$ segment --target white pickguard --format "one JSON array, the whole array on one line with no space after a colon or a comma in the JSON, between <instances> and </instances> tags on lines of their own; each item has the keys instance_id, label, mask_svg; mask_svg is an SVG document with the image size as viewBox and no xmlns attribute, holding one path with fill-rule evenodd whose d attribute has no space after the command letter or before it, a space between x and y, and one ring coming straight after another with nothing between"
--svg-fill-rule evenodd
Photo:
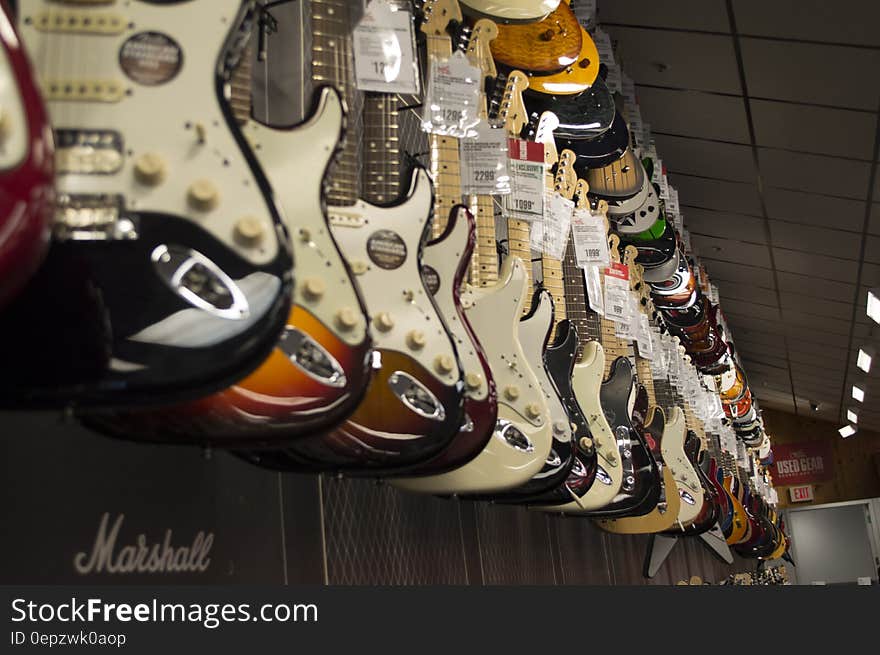
<instances>
[{"instance_id":1,"label":"white pickguard","mask_svg":"<svg viewBox=\"0 0 880 655\"><path fill-rule=\"evenodd\" d=\"M274 129L250 120L244 131L280 202L283 217L290 233L296 268L294 302L306 308L341 339L351 345L362 343L366 335L367 325L356 291L333 241L322 207L321 195L324 172L335 151L342 130L343 110L338 94L327 88L322 90L315 114L305 123L290 130ZM336 317L345 312L356 319L344 331L337 328ZM308 286L317 283L322 292L318 294L309 293Z\"/></svg>"},{"instance_id":2,"label":"white pickguard","mask_svg":"<svg viewBox=\"0 0 880 655\"><path fill-rule=\"evenodd\" d=\"M538 306L529 318L519 321L519 339L530 367L535 373L547 404L554 442L562 444L572 444L571 422L568 414L556 390L544 364L543 356L545 343L553 324L553 301L548 291L538 294Z\"/></svg>"},{"instance_id":3,"label":"white pickguard","mask_svg":"<svg viewBox=\"0 0 880 655\"><path fill-rule=\"evenodd\" d=\"M665 463L669 468L675 480L677 490L681 499L678 521L681 526L687 526L695 520L703 505L703 490L698 476L684 450L684 445L687 431L684 413L679 407L674 407L667 418L661 443L661 452ZM685 500L685 494L695 502L691 503Z\"/></svg>"},{"instance_id":4,"label":"white pickguard","mask_svg":"<svg viewBox=\"0 0 880 655\"><path fill-rule=\"evenodd\" d=\"M541 20L556 9L561 1L559 0L461 0L461 4L484 16L496 19L500 22L533 22Z\"/></svg>"},{"instance_id":5,"label":"white pickguard","mask_svg":"<svg viewBox=\"0 0 880 655\"><path fill-rule=\"evenodd\" d=\"M457 384L462 378L458 357L452 342L429 294L422 282L420 266L422 239L433 201L430 178L424 169L420 169L413 177L407 200L397 206L379 207L359 200L352 207L328 208L332 232L360 287L371 321L369 328L375 348L399 351L415 359L441 383L450 386ZM376 264L368 251L368 240L380 230L392 231L405 247L405 254L396 268L383 268ZM441 357L453 363L451 370L442 374L435 365ZM417 333L424 339L422 347L413 347L412 336ZM380 313L391 319L384 330L377 321Z\"/></svg>"},{"instance_id":6,"label":"white pickguard","mask_svg":"<svg viewBox=\"0 0 880 655\"><path fill-rule=\"evenodd\" d=\"M201 226L241 256L257 266L275 259L280 244L269 206L224 117L217 96L215 73L219 54L241 8L241 0L196 0L169 6L142 2L119 2L86 6L78 3L64 4L39 0L21 0L19 27L42 88L54 129L116 130L125 143L119 170L104 174L60 174L57 181L59 193L123 195L127 209L158 212L183 217ZM183 64L173 79L146 86L129 78L120 66L120 51L132 35L155 31L173 39L183 52ZM113 15L123 20L120 33L90 34L37 30L36 23L43 12L74 12L80 16ZM111 101L51 99L46 93L51 82L73 89L115 86L122 91ZM152 156L165 171L161 182L146 184L136 179L136 164L143 156ZM204 179L217 194L210 196L211 209L194 209L189 201L192 184ZM257 229L260 235L242 245L236 235L241 219L247 219L251 236Z\"/></svg>"},{"instance_id":7,"label":"white pickguard","mask_svg":"<svg viewBox=\"0 0 880 655\"><path fill-rule=\"evenodd\" d=\"M537 380L523 353L518 334L519 320L524 302L526 279L522 262L516 257L504 260L497 285L472 290L469 294L467 316L482 344L498 389L498 420L512 423L527 437L533 447L530 453L513 447L496 431L480 454L466 465L441 475L395 480L391 483L405 490L439 494L461 494L499 492L515 488L525 483L541 470L549 454L553 438L549 420L531 421L524 410L529 403L540 403L545 418L549 413ZM510 400L503 391L510 385L516 385L520 394L516 401Z\"/></svg>"},{"instance_id":8,"label":"white pickguard","mask_svg":"<svg viewBox=\"0 0 880 655\"><path fill-rule=\"evenodd\" d=\"M619 492L622 482L622 473L621 460L617 441L601 407L600 392L604 374L605 358L604 350L598 341L590 341L585 346L580 361L576 364L572 380L575 395L587 421L598 458L598 464L602 469L586 494L581 498L563 505L541 507L546 511L578 514L597 510L609 504Z\"/></svg>"}]
</instances>

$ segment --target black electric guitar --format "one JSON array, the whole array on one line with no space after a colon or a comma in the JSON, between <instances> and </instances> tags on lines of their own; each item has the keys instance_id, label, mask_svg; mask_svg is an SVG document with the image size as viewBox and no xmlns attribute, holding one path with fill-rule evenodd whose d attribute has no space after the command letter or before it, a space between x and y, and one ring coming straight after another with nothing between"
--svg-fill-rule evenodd
<instances>
[{"instance_id":1,"label":"black electric guitar","mask_svg":"<svg viewBox=\"0 0 880 655\"><path fill-rule=\"evenodd\" d=\"M617 112L609 128L599 136L592 139L560 139L557 144L559 148L570 149L576 153L575 169L580 177L587 177L590 169L598 169L603 168L622 158L629 147L630 141L630 133L625 120L621 113Z\"/></svg>"},{"instance_id":2,"label":"black electric guitar","mask_svg":"<svg viewBox=\"0 0 880 655\"><path fill-rule=\"evenodd\" d=\"M598 138L611 127L615 116L615 105L613 97L604 80L600 76L588 90L576 95L550 95L539 93L527 93L525 100L532 120L537 121L543 113L548 111L554 113L560 122L554 133L558 138L578 140Z\"/></svg>"},{"instance_id":3,"label":"black electric guitar","mask_svg":"<svg viewBox=\"0 0 880 655\"><path fill-rule=\"evenodd\" d=\"M257 12L256 2L237 0L197 0L185 3L118 3L113 6L22 0L18 6L19 29L33 62L56 133L58 167L54 238L44 266L21 296L6 309L0 329L0 355L5 371L0 404L10 407L113 406L165 403L194 397L223 388L249 373L268 356L282 330L290 304L293 268L288 241L270 185L239 128L229 102L231 76L241 61Z\"/></svg>"}]
</instances>

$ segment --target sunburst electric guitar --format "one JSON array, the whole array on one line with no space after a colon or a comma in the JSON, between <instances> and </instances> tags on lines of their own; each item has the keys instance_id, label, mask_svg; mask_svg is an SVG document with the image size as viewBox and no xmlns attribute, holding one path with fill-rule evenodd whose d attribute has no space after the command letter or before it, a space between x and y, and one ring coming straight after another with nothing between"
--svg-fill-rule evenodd
<instances>
[{"instance_id":1,"label":"sunburst electric guitar","mask_svg":"<svg viewBox=\"0 0 880 655\"><path fill-rule=\"evenodd\" d=\"M16 407L123 406L177 402L225 388L252 371L271 353L287 319L291 296L292 264L288 240L271 185L237 125L228 99L232 75L244 55L257 8L254 2L238 0L194 0L190 2L62 3L36 0L18 2L19 30L32 58L55 131L57 196L52 243L45 262L24 293L19 295L0 321L0 358L13 374L1 384L3 404Z\"/></svg>"}]
</instances>

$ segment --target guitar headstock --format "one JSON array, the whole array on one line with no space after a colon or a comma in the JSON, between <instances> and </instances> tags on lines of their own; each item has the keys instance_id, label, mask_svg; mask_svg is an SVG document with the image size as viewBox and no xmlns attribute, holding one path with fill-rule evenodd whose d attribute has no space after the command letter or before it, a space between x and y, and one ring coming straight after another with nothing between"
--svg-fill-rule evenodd
<instances>
[{"instance_id":1,"label":"guitar headstock","mask_svg":"<svg viewBox=\"0 0 880 655\"><path fill-rule=\"evenodd\" d=\"M489 44L498 36L498 27L494 22L488 19L479 19L471 29L470 35L466 49L466 54L471 65L480 69L484 78L496 78L497 72Z\"/></svg>"},{"instance_id":2,"label":"guitar headstock","mask_svg":"<svg viewBox=\"0 0 880 655\"><path fill-rule=\"evenodd\" d=\"M499 111L499 118L504 124L504 128L513 137L518 137L528 121L527 113L523 99L523 93L529 86L528 78L523 72L516 70L511 72L507 79Z\"/></svg>"},{"instance_id":3,"label":"guitar headstock","mask_svg":"<svg viewBox=\"0 0 880 655\"><path fill-rule=\"evenodd\" d=\"M584 178L578 178L575 188L576 204L576 208L581 209L589 209L590 207L588 195L589 189L589 184Z\"/></svg>"},{"instance_id":4,"label":"guitar headstock","mask_svg":"<svg viewBox=\"0 0 880 655\"><path fill-rule=\"evenodd\" d=\"M535 133L535 142L540 143L544 146L544 159L545 169L548 170L558 162L559 157L555 142L554 131L559 127L559 120L555 113L547 111L540 116Z\"/></svg>"},{"instance_id":5,"label":"guitar headstock","mask_svg":"<svg viewBox=\"0 0 880 655\"><path fill-rule=\"evenodd\" d=\"M463 18L458 0L426 0L422 8L423 16L423 20L420 28L423 33L429 36L446 36L448 27L451 22L462 22Z\"/></svg>"},{"instance_id":6,"label":"guitar headstock","mask_svg":"<svg viewBox=\"0 0 880 655\"><path fill-rule=\"evenodd\" d=\"M620 243L620 237L616 234L611 233L608 237L610 259L612 264L621 264L620 249L619 251Z\"/></svg>"},{"instance_id":7,"label":"guitar headstock","mask_svg":"<svg viewBox=\"0 0 880 655\"><path fill-rule=\"evenodd\" d=\"M573 166L576 155L570 150L563 150L557 163L557 170L554 179L554 188L560 195L570 200L573 198L576 190L577 178Z\"/></svg>"}]
</instances>

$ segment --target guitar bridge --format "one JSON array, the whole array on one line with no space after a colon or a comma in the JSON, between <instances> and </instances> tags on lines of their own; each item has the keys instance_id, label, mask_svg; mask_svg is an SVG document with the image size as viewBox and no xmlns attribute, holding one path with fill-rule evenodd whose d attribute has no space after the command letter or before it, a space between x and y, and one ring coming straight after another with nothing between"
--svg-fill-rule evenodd
<instances>
[{"instance_id":1,"label":"guitar bridge","mask_svg":"<svg viewBox=\"0 0 880 655\"><path fill-rule=\"evenodd\" d=\"M57 199L53 225L53 236L60 241L109 241L138 239L138 234L136 220L124 214L122 195L100 194L60 194Z\"/></svg>"}]
</instances>

